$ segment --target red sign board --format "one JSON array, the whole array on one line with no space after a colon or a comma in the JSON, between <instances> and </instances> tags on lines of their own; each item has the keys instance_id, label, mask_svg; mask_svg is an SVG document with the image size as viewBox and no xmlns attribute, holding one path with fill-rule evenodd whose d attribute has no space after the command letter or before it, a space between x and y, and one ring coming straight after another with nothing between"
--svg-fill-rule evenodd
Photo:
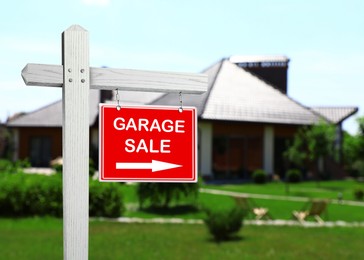
<instances>
[{"instance_id":1,"label":"red sign board","mask_svg":"<svg viewBox=\"0 0 364 260\"><path fill-rule=\"evenodd\" d=\"M116 105L100 104L99 135L99 157L99 181L130 182L197 182L197 120L196 109L191 107L184 107L182 112L178 111L178 107L150 106L123 106L118 110Z\"/></svg>"}]
</instances>

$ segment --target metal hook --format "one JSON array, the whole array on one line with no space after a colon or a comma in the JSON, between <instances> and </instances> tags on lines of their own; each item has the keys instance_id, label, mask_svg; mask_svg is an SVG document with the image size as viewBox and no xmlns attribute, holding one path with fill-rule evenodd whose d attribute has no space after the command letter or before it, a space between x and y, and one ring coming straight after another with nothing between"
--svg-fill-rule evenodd
<instances>
[{"instance_id":1,"label":"metal hook","mask_svg":"<svg viewBox=\"0 0 364 260\"><path fill-rule=\"evenodd\" d=\"M117 104L116 108L119 112L121 110L120 101L118 89L116 89L116 98Z\"/></svg>"},{"instance_id":2,"label":"metal hook","mask_svg":"<svg viewBox=\"0 0 364 260\"><path fill-rule=\"evenodd\" d=\"M183 111L183 105L182 96L182 92L179 92L179 100L180 106L178 110L181 114Z\"/></svg>"}]
</instances>

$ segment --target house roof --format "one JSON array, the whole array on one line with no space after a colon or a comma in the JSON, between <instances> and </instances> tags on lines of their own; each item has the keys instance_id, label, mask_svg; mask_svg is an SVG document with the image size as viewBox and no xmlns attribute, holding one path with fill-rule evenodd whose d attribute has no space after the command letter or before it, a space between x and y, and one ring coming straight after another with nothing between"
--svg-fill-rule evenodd
<instances>
[{"instance_id":1,"label":"house roof","mask_svg":"<svg viewBox=\"0 0 364 260\"><path fill-rule=\"evenodd\" d=\"M311 110L322 115L330 121L335 124L339 124L340 123L358 111L358 107L347 106L349 107L311 107Z\"/></svg>"},{"instance_id":2,"label":"house roof","mask_svg":"<svg viewBox=\"0 0 364 260\"><path fill-rule=\"evenodd\" d=\"M193 106L197 108L199 118L209 120L220 120L267 123L306 125L316 123L322 119L334 123L340 123L358 110L356 107L319 107L309 108L297 102L281 92L268 83L255 76L243 68L236 65L240 62L249 62L252 58L243 58L246 56L235 56L235 58L224 59L214 64L203 71L208 77L208 91L202 95L186 94L182 96L183 106ZM7 125L11 127L62 127L62 102L58 101L35 111L21 115L8 121ZM119 91L120 105L141 105L145 104L179 106L179 95L175 93L167 93L169 94L146 92ZM98 105L100 101L100 90L90 90L90 126L94 124L98 116ZM259 62L289 62L285 56L260 56L254 58ZM108 102L116 102L115 92L113 100Z\"/></svg>"},{"instance_id":3,"label":"house roof","mask_svg":"<svg viewBox=\"0 0 364 260\"><path fill-rule=\"evenodd\" d=\"M10 119L6 124L10 127L62 127L62 99L39 109L35 111L19 116L14 119ZM97 118L98 114L98 106L100 98L100 91L96 90L90 90L90 101L89 103L90 107L90 111L89 118L90 126L93 125Z\"/></svg>"},{"instance_id":4,"label":"house roof","mask_svg":"<svg viewBox=\"0 0 364 260\"><path fill-rule=\"evenodd\" d=\"M62 99L51 104L41 108L35 111L27 113L23 113L8 121L7 124L10 127L62 127ZM119 94L120 105L142 105L147 104L164 94L158 93L146 92L120 91ZM100 90L90 90L90 118L89 122L90 126L94 125L94 124L97 119L100 100ZM107 102L116 102L114 94L114 100Z\"/></svg>"},{"instance_id":5,"label":"house roof","mask_svg":"<svg viewBox=\"0 0 364 260\"><path fill-rule=\"evenodd\" d=\"M184 95L183 100L183 104L187 106L197 106L199 117L203 119L253 122L306 125L315 123L319 121L321 117L306 107L293 100L270 85L243 69L234 64L228 60L222 60L204 71L209 77L209 83L208 90L205 94L197 96L193 95ZM178 105L178 95L174 94L167 94L151 104L166 105Z\"/></svg>"},{"instance_id":6,"label":"house roof","mask_svg":"<svg viewBox=\"0 0 364 260\"><path fill-rule=\"evenodd\" d=\"M267 62L281 62L285 63L289 62L289 60L286 56L278 55L274 56L270 55L249 56L239 55L232 55L234 56L230 56L229 61L233 63L248 63Z\"/></svg>"}]
</instances>

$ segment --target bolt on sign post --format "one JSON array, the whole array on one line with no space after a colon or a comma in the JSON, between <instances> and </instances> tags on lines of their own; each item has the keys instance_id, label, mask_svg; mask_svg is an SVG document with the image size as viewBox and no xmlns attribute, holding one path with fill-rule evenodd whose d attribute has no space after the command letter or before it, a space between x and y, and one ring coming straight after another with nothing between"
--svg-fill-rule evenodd
<instances>
[{"instance_id":1,"label":"bolt on sign post","mask_svg":"<svg viewBox=\"0 0 364 260\"><path fill-rule=\"evenodd\" d=\"M99 141L100 160L99 177L100 181L159 182L197 182L197 122L196 109L191 107L183 107L180 113L178 107L134 106L123 106L118 110L116 105L100 104Z\"/></svg>"},{"instance_id":2,"label":"bolt on sign post","mask_svg":"<svg viewBox=\"0 0 364 260\"><path fill-rule=\"evenodd\" d=\"M101 68L89 68L89 49L88 32L79 25L73 25L62 33L62 65L27 64L22 71L22 76L26 85L35 86L62 87L63 111L63 223L64 259L88 260L88 210L89 178L88 171L89 149L89 89L121 90L159 92L171 92L187 94L201 94L207 91L207 76L200 74L146 71L123 69ZM167 149L166 143L162 149Z\"/></svg>"}]
</instances>

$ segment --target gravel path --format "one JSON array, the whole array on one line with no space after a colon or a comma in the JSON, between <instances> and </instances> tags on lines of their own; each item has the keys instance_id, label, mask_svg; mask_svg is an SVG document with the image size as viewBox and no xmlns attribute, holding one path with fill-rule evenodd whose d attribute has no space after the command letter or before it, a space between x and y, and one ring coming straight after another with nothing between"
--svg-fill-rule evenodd
<instances>
[{"instance_id":1,"label":"gravel path","mask_svg":"<svg viewBox=\"0 0 364 260\"><path fill-rule=\"evenodd\" d=\"M288 196L270 195L245 193L228 191L225 191L213 189L200 188L200 192L219 195L232 196L248 196L252 198L264 199L281 200L288 201L307 202L308 200L307 198ZM340 204L344 205L357 206L364 207L364 202L352 201L347 200L343 200L339 202L338 200L331 200L330 203L335 204Z\"/></svg>"},{"instance_id":2,"label":"gravel path","mask_svg":"<svg viewBox=\"0 0 364 260\"><path fill-rule=\"evenodd\" d=\"M308 221L302 224L297 221L291 220L244 220L244 225L269 226L302 226L307 228L328 227L364 227L364 222L355 222L333 221L328 221L322 224L314 222ZM122 217L118 218L91 218L90 221L103 221L125 223L145 223L168 224L203 224L203 220L199 219L191 219L169 218L153 218L149 219L141 218L135 218Z\"/></svg>"}]
</instances>

